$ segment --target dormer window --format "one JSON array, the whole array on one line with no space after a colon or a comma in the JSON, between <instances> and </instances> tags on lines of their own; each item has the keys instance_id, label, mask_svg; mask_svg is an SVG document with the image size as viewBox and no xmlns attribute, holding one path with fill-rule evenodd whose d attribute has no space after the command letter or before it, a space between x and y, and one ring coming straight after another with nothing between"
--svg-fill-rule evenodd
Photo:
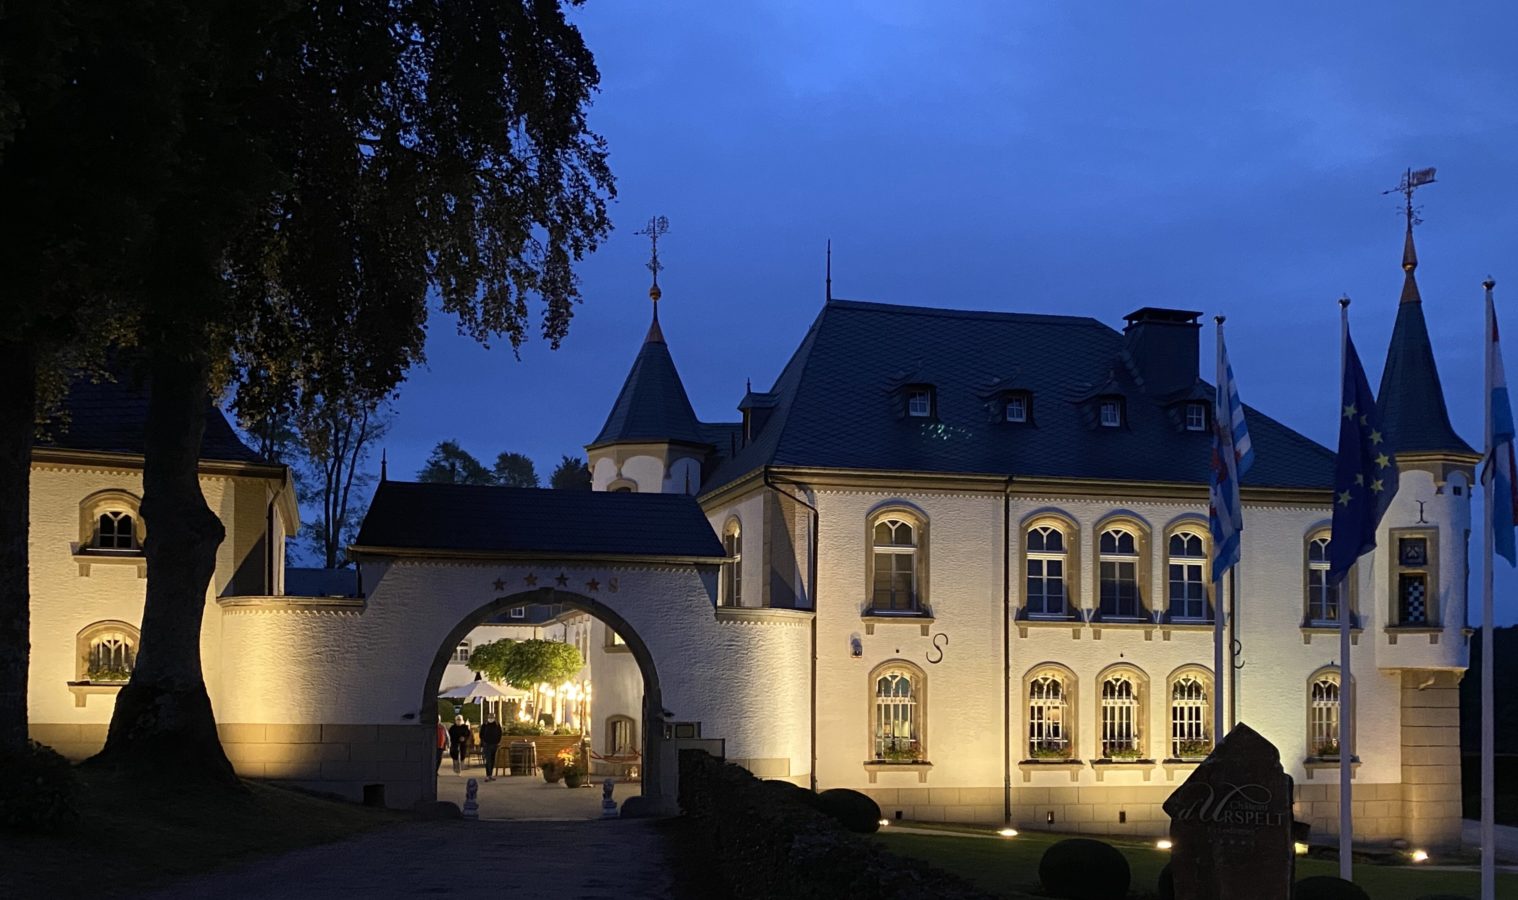
<instances>
[{"instance_id":1,"label":"dormer window","mask_svg":"<svg viewBox=\"0 0 1518 900\"><path fill-rule=\"evenodd\" d=\"M933 389L929 386L915 386L907 389L906 395L907 403L907 412L910 417L919 417L928 418L933 416L934 394Z\"/></svg>"},{"instance_id":2,"label":"dormer window","mask_svg":"<svg viewBox=\"0 0 1518 900\"><path fill-rule=\"evenodd\" d=\"M1187 402L1185 409L1185 426L1187 431L1201 432L1206 430L1207 422L1206 405L1201 402Z\"/></svg>"},{"instance_id":3,"label":"dormer window","mask_svg":"<svg viewBox=\"0 0 1518 900\"><path fill-rule=\"evenodd\" d=\"M1099 421L1101 426L1105 428L1116 428L1122 426L1122 405L1120 400L1116 398L1105 398L1099 401Z\"/></svg>"},{"instance_id":4,"label":"dormer window","mask_svg":"<svg viewBox=\"0 0 1518 900\"><path fill-rule=\"evenodd\" d=\"M1025 392L1015 392L1007 394L1004 401L1004 421L1011 423L1025 423L1031 420L1031 396Z\"/></svg>"}]
</instances>

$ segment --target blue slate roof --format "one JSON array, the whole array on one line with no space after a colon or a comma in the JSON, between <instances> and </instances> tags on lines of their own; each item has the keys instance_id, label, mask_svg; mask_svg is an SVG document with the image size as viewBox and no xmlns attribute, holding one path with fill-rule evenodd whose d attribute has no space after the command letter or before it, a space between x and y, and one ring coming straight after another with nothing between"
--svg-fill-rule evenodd
<instances>
[{"instance_id":1,"label":"blue slate roof","mask_svg":"<svg viewBox=\"0 0 1518 900\"><path fill-rule=\"evenodd\" d=\"M1034 477L1081 478L1206 484L1210 478L1211 431L1185 431L1183 415L1186 400L1212 401L1213 387L1199 380L1192 387L1158 396L1146 392L1122 334L1093 318L952 310L835 300L827 303L771 390L778 402L769 422L748 446L720 465L702 489L709 492L765 465ZM1333 458L1329 450L1252 408L1245 408L1257 461L1243 480L1243 485L1330 490ZM932 385L936 396L936 415L930 419L906 416L904 389L917 384ZM1025 424L1001 422L1002 403L1008 391L1031 393L1031 421ZM1126 410L1123 428L1101 428L1097 421L1098 397L1120 397Z\"/></svg>"},{"instance_id":2,"label":"blue slate roof","mask_svg":"<svg viewBox=\"0 0 1518 900\"><path fill-rule=\"evenodd\" d=\"M1423 313L1421 297L1415 278L1417 259L1410 228L1406 235L1403 261L1404 283L1377 400L1382 422L1391 446L1399 453L1446 453L1475 456L1475 451L1456 433L1451 425Z\"/></svg>"},{"instance_id":3,"label":"blue slate roof","mask_svg":"<svg viewBox=\"0 0 1518 900\"><path fill-rule=\"evenodd\" d=\"M697 419L659 327L656 314L645 341L627 377L609 416L597 437L589 446L593 448L610 443L640 441L674 441L695 444L709 444L709 436Z\"/></svg>"},{"instance_id":4,"label":"blue slate roof","mask_svg":"<svg viewBox=\"0 0 1518 900\"><path fill-rule=\"evenodd\" d=\"M36 446L89 451L124 453L142 455L145 451L145 427L148 415L148 390L124 377L116 381L95 381L82 377L73 382L62 404L66 417L59 417L44 428L44 436ZM206 460L271 464L242 442L220 410L212 403L208 406L201 449L201 459Z\"/></svg>"},{"instance_id":5,"label":"blue slate roof","mask_svg":"<svg viewBox=\"0 0 1518 900\"><path fill-rule=\"evenodd\" d=\"M724 555L720 543L695 498L676 494L623 493L384 481L376 490L355 542L358 547L470 552L701 558L719 559Z\"/></svg>"}]
</instances>

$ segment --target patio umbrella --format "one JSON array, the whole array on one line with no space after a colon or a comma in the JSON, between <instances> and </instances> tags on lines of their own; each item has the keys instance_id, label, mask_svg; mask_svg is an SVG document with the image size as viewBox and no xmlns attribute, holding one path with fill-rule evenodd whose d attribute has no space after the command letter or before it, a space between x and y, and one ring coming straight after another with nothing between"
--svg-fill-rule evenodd
<instances>
[{"instance_id":1,"label":"patio umbrella","mask_svg":"<svg viewBox=\"0 0 1518 900\"><path fill-rule=\"evenodd\" d=\"M482 679L478 679L470 683L452 688L439 694L438 698L457 700L464 702L480 702L484 700L507 699L508 695Z\"/></svg>"}]
</instances>

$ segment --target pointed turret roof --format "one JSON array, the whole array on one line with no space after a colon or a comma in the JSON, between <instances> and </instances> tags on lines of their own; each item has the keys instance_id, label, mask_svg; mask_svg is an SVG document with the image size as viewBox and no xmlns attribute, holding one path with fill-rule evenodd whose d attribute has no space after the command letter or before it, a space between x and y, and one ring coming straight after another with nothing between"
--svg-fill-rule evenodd
<instances>
[{"instance_id":1,"label":"pointed turret roof","mask_svg":"<svg viewBox=\"0 0 1518 900\"><path fill-rule=\"evenodd\" d=\"M708 443L691 405L660 328L655 304L654 317L644 343L627 377L610 414L599 434L589 447L625 442L671 441L702 445Z\"/></svg>"},{"instance_id":2,"label":"pointed turret roof","mask_svg":"<svg viewBox=\"0 0 1518 900\"><path fill-rule=\"evenodd\" d=\"M1397 453L1446 453L1475 456L1475 451L1456 433L1451 425L1427 329L1415 275L1417 260L1410 223L1405 237L1403 263L1404 283L1378 395L1381 418Z\"/></svg>"}]
</instances>

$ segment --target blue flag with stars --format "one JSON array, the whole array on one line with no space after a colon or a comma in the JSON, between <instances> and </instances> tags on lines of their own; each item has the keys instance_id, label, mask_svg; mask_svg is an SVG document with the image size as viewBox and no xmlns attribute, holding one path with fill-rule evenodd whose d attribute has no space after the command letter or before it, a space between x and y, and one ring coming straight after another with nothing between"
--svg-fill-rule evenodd
<instances>
[{"instance_id":1,"label":"blue flag with stars","mask_svg":"<svg viewBox=\"0 0 1518 900\"><path fill-rule=\"evenodd\" d=\"M1397 489L1398 473L1390 444L1381 427L1374 398L1353 343L1346 330L1340 413L1340 433L1335 469L1329 581L1338 584L1361 556L1375 548L1377 528Z\"/></svg>"}]
</instances>

